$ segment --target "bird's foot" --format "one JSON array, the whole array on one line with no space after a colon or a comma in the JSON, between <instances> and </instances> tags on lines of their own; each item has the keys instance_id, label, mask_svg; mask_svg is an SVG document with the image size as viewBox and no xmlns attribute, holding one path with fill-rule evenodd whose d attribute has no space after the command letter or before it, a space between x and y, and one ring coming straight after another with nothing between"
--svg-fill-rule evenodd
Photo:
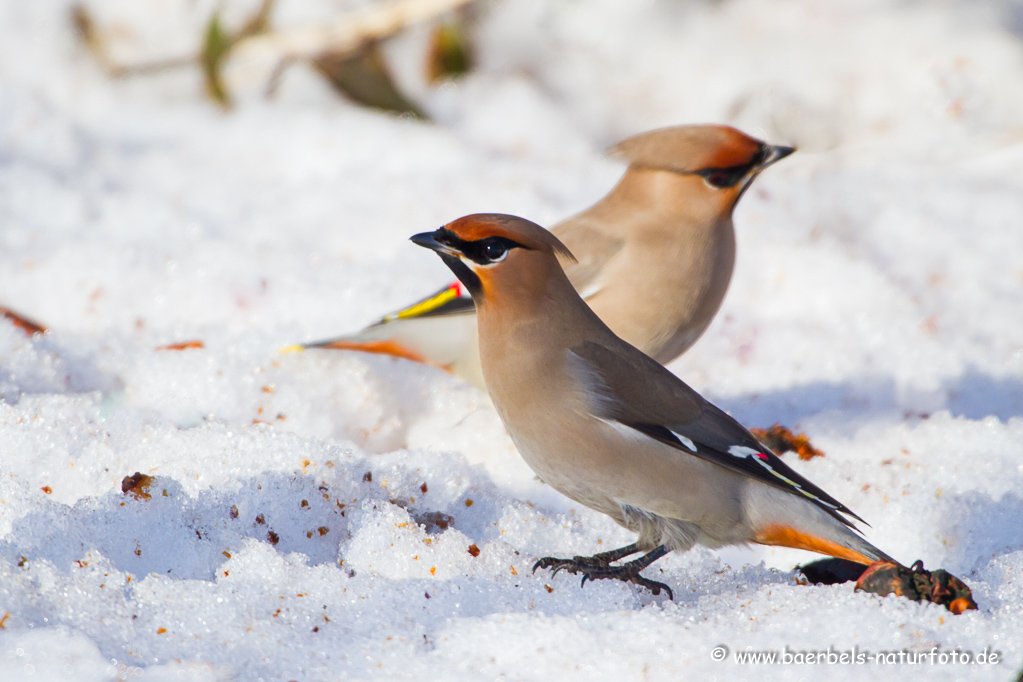
<instances>
[{"instance_id":1,"label":"bird's foot","mask_svg":"<svg viewBox=\"0 0 1023 682\"><path fill-rule=\"evenodd\" d=\"M617 549L587 557L583 556L576 556L571 559L563 559L552 557L545 557L538 560L534 565L532 570L534 574L538 568L553 568L552 577L562 570L567 570L571 573L578 573L585 569L594 568L607 568L613 562L640 551L635 543L633 544Z\"/></svg>"},{"instance_id":2,"label":"bird's foot","mask_svg":"<svg viewBox=\"0 0 1023 682\"><path fill-rule=\"evenodd\" d=\"M621 549L595 555L590 557L576 556L571 559L563 559L551 557L543 557L534 564L533 572L540 568L552 569L552 577L562 570L575 574L582 574L582 586L588 580L615 579L633 583L650 590L652 594L657 595L663 590L667 593L669 599L673 599L673 593L667 585L643 577L640 572L669 551L663 545L636 560L614 567L610 563L637 551L635 544Z\"/></svg>"}]
</instances>

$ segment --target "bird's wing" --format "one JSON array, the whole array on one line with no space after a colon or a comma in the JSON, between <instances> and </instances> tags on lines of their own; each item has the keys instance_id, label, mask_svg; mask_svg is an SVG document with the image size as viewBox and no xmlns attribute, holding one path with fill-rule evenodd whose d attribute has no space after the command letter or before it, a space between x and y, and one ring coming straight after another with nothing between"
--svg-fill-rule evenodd
<instances>
[{"instance_id":1,"label":"bird's wing","mask_svg":"<svg viewBox=\"0 0 1023 682\"><path fill-rule=\"evenodd\" d=\"M295 347L309 349L322 348L352 350L398 356L419 362L447 367L458 360L467 341L475 342L473 311L474 305L471 298L458 281L415 303L389 314L356 333L303 344Z\"/></svg>"},{"instance_id":2,"label":"bird's wing","mask_svg":"<svg viewBox=\"0 0 1023 682\"><path fill-rule=\"evenodd\" d=\"M585 300L598 292L603 285L602 273L608 263L620 252L624 245L624 240L606 233L587 224L587 220L581 217L569 218L551 230L566 245L576 258L577 262L562 261L562 265L571 283Z\"/></svg>"},{"instance_id":3,"label":"bird's wing","mask_svg":"<svg viewBox=\"0 0 1023 682\"><path fill-rule=\"evenodd\" d=\"M689 455L696 456L790 493L807 498L847 526L854 527L840 512L861 521L860 517L787 465L730 416L704 399L695 391L658 363L624 342L611 348L593 341L587 341L571 349L570 361L577 369L577 377L584 382L594 416L621 424Z\"/></svg>"},{"instance_id":4,"label":"bird's wing","mask_svg":"<svg viewBox=\"0 0 1023 682\"><path fill-rule=\"evenodd\" d=\"M411 305L387 315L370 325L354 333L299 345L294 348L315 349L320 348L358 351L396 356L423 363L430 364L461 374L471 382L482 385L482 379L476 380L471 368L476 345L474 306L461 284L456 282Z\"/></svg>"},{"instance_id":5,"label":"bird's wing","mask_svg":"<svg viewBox=\"0 0 1023 682\"><path fill-rule=\"evenodd\" d=\"M432 317L470 313L474 311L474 305L470 296L461 283L456 281L411 305L388 314L371 326L377 326L400 320L422 317Z\"/></svg>"}]
</instances>

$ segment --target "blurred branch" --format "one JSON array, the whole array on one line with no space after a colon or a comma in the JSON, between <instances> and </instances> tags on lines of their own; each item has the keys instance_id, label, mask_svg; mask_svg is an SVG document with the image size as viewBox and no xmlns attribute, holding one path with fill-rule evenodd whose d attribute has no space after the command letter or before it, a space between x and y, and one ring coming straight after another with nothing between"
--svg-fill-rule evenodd
<instances>
[{"instance_id":1,"label":"blurred branch","mask_svg":"<svg viewBox=\"0 0 1023 682\"><path fill-rule=\"evenodd\" d=\"M236 41L264 33L270 30L270 26L269 22L271 13L276 0L263 0L260 9L246 23L235 37Z\"/></svg>"},{"instance_id":2,"label":"blurred branch","mask_svg":"<svg viewBox=\"0 0 1023 682\"><path fill-rule=\"evenodd\" d=\"M260 65L273 66L262 71L268 96L274 92L286 67L297 62L309 62L337 89L362 104L420 116L424 116L395 86L379 51L379 42L410 26L464 7L475 0L388 0L348 13L329 24L274 31L270 27L270 16L276 0L263 0L259 9L238 32L232 34L224 29L219 10L213 12L205 28L199 53L146 63L120 64L110 58L105 44L84 4L73 5L71 18L76 34L102 67L113 77L127 77L198 65L203 71L207 94L224 108L230 107L234 82L224 76L228 65L239 66L236 72L260 71ZM464 34L449 27L442 44L431 48L429 73L431 80L468 69L470 59Z\"/></svg>"},{"instance_id":3,"label":"blurred branch","mask_svg":"<svg viewBox=\"0 0 1023 682\"><path fill-rule=\"evenodd\" d=\"M278 61L287 60L314 59L325 53L336 54L356 51L365 44L395 34L408 26L428 20L449 11L465 6L475 0L394 0L374 5L346 14L328 26L310 26L280 31L269 31L269 16L275 0L264 0L260 9L235 36L230 37L229 53L244 59L246 52L272 53ZM203 54L180 56L157 61L134 64L118 64L109 57L90 14L83 4L72 6L72 23L78 36L105 70L116 77L144 74L196 64L203 60ZM214 23L219 32L219 13L215 13L208 24L204 49Z\"/></svg>"},{"instance_id":4,"label":"blurred branch","mask_svg":"<svg viewBox=\"0 0 1023 682\"><path fill-rule=\"evenodd\" d=\"M237 43L247 38L261 34L269 30L269 18L276 0L263 0L259 10L245 24L238 33L231 35L223 31L220 21L219 11L215 11L207 27L201 52L197 58L202 67L207 91L211 98L226 109L231 106L230 95L222 77L222 64Z\"/></svg>"},{"instance_id":5,"label":"blurred branch","mask_svg":"<svg viewBox=\"0 0 1023 682\"><path fill-rule=\"evenodd\" d=\"M325 53L337 54L356 51L366 43L393 35L408 26L419 23L468 4L475 0L393 0L389 2L376 4L344 15L330 25L302 27L266 33L239 41L231 58L243 59L250 53L272 54L277 60L290 59L314 59Z\"/></svg>"},{"instance_id":6,"label":"blurred branch","mask_svg":"<svg viewBox=\"0 0 1023 682\"><path fill-rule=\"evenodd\" d=\"M105 44L101 38L90 13L82 4L75 4L71 10L71 19L73 27L77 36L93 56L101 67L112 77L117 78L139 75L145 75L196 64L197 59L193 56L185 56L132 65L121 65L112 60L107 52Z\"/></svg>"},{"instance_id":7,"label":"blurred branch","mask_svg":"<svg viewBox=\"0 0 1023 682\"><path fill-rule=\"evenodd\" d=\"M265 91L267 97L274 96L284 72L290 65L299 62L309 62L339 92L361 104L427 119L426 115L399 90L389 72L380 49L381 41L411 25L433 19L446 13L461 10L475 0L394 0L347 14L328 26L306 27L267 34L241 43L232 58L234 64L273 64ZM434 33L427 59L427 77L430 82L467 72L471 65L471 55L462 20L440 26ZM441 31L446 40L438 41Z\"/></svg>"}]
</instances>

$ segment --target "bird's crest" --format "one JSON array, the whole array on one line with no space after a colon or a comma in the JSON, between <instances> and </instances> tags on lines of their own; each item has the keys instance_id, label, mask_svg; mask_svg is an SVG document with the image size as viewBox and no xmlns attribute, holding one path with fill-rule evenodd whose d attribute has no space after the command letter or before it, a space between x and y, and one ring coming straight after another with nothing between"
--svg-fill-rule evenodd
<instances>
[{"instance_id":1,"label":"bird's crest","mask_svg":"<svg viewBox=\"0 0 1023 682\"><path fill-rule=\"evenodd\" d=\"M575 263L576 258L562 242L549 231L526 219L504 214L474 214L457 219L444 227L459 239L466 242L473 242L492 237L502 237L528 249L556 253Z\"/></svg>"},{"instance_id":2,"label":"bird's crest","mask_svg":"<svg viewBox=\"0 0 1023 682\"><path fill-rule=\"evenodd\" d=\"M753 164L766 145L733 127L721 125L687 125L658 129L628 138L608 150L609 155L622 159L636 166L689 174L712 168L731 168Z\"/></svg>"}]
</instances>

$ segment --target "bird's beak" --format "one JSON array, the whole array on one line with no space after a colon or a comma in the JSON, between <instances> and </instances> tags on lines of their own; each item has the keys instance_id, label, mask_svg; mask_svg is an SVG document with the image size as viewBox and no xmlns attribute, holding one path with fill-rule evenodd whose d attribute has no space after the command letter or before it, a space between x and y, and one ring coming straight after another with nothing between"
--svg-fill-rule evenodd
<instances>
[{"instance_id":1,"label":"bird's beak","mask_svg":"<svg viewBox=\"0 0 1023 682\"><path fill-rule=\"evenodd\" d=\"M413 236L409 239L415 244L429 249L445 255L456 256L460 256L459 252L437 240L437 231L434 232L420 233Z\"/></svg>"},{"instance_id":2,"label":"bird's beak","mask_svg":"<svg viewBox=\"0 0 1023 682\"><path fill-rule=\"evenodd\" d=\"M443 227L433 232L417 234L409 238L413 243L436 252L444 263L448 266L473 297L474 301L483 294L483 290L480 278L474 271L473 266L467 264L463 253L450 243L459 241L457 235Z\"/></svg>"},{"instance_id":3,"label":"bird's beak","mask_svg":"<svg viewBox=\"0 0 1023 682\"><path fill-rule=\"evenodd\" d=\"M796 148L787 146L776 145L768 147L766 156L760 165L760 169L765 168L790 155L796 151Z\"/></svg>"},{"instance_id":4,"label":"bird's beak","mask_svg":"<svg viewBox=\"0 0 1023 682\"><path fill-rule=\"evenodd\" d=\"M754 161L753 167L746 177L734 199L732 203L733 207L744 194L750 186L755 178L766 168L772 165L778 161L790 155L796 151L796 147L783 146L779 145L769 146L764 145L761 149L762 158L759 162Z\"/></svg>"}]
</instances>

